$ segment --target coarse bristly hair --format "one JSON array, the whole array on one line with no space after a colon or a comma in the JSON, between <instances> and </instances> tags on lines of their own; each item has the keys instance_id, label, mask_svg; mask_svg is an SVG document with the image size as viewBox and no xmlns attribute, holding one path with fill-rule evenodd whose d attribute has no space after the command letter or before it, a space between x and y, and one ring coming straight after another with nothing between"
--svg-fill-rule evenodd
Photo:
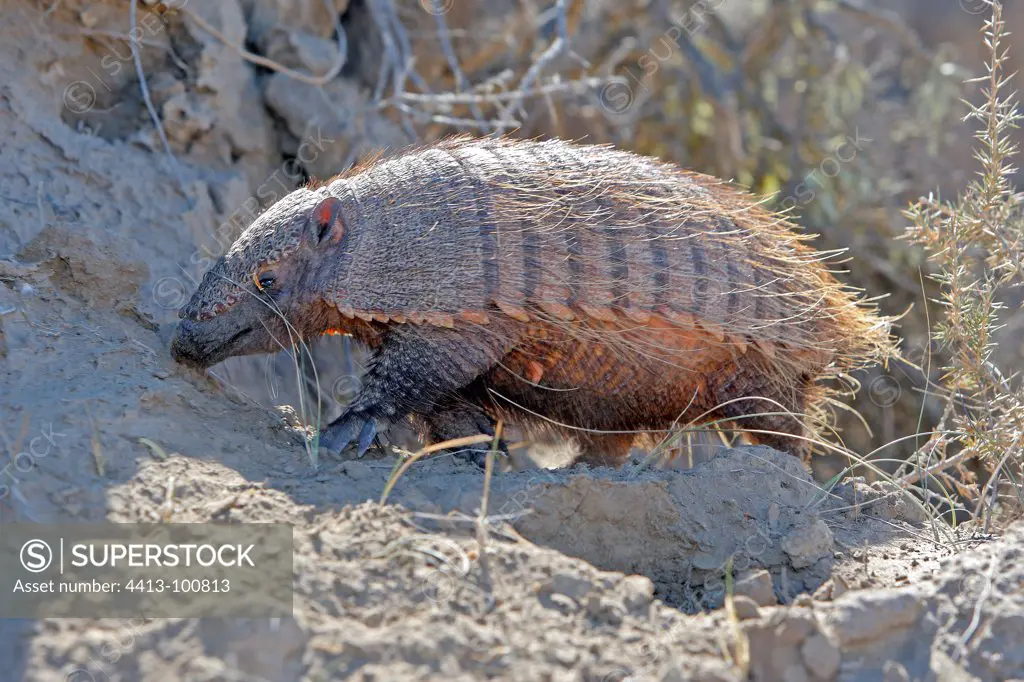
<instances>
[{"instance_id":1,"label":"coarse bristly hair","mask_svg":"<svg viewBox=\"0 0 1024 682\"><path fill-rule=\"evenodd\" d=\"M316 262L306 293L340 315L339 325L377 330L405 326L474 330L479 337L515 338L512 372L553 378L555 383L596 381L595 368L611 377L606 384L611 393L625 388L641 372L677 381L684 393L717 381L720 399L763 394L802 414L824 405L822 379L847 379L852 370L893 357L897 348L889 332L892 322L829 271L839 253L815 251L791 223L730 183L606 146L459 136L378 158L323 184L301 188L276 204L240 237L206 279L181 316L196 321L214 318L238 303L238 284L252 281L256 273L292 257L306 243L311 210L324 198L337 198L345 226L344 240L329 262ZM589 404L570 415L601 429L617 421ZM580 366L575 374L551 363L552 355ZM645 423L661 424L664 415Z\"/></svg>"}]
</instances>

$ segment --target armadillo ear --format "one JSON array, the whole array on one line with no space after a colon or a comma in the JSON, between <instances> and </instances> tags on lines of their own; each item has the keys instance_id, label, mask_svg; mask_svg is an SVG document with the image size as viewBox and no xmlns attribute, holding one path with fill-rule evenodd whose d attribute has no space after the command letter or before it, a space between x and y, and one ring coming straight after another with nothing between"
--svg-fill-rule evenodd
<instances>
[{"instance_id":1,"label":"armadillo ear","mask_svg":"<svg viewBox=\"0 0 1024 682\"><path fill-rule=\"evenodd\" d=\"M327 197L317 204L312 213L312 226L317 244L324 244L326 239L336 243L340 241L344 233L344 223L341 210L341 201L334 197Z\"/></svg>"}]
</instances>

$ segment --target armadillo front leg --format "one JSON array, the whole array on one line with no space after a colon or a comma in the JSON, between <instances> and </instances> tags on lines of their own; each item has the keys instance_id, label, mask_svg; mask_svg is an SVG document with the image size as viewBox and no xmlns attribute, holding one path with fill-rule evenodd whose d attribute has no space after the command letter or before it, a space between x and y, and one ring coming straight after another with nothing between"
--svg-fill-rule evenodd
<instances>
[{"instance_id":1,"label":"armadillo front leg","mask_svg":"<svg viewBox=\"0 0 1024 682\"><path fill-rule=\"evenodd\" d=\"M362 455L372 443L379 427L387 426L412 413L428 416L458 391L492 368L516 342L515 334L482 326L463 329L406 325L392 331L378 348L372 358L360 392L339 418L330 424L321 434L320 445L338 453L358 437L358 455Z\"/></svg>"}]
</instances>

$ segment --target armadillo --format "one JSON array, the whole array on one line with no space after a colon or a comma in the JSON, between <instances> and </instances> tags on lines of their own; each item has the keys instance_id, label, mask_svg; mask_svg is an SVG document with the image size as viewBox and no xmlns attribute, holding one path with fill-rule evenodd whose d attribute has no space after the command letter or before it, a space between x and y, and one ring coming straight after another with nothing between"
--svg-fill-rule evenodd
<instances>
[{"instance_id":1,"label":"armadillo","mask_svg":"<svg viewBox=\"0 0 1024 682\"><path fill-rule=\"evenodd\" d=\"M456 137L401 151L362 165L327 182L297 189L261 213L212 268L182 311L171 354L178 360L204 368L236 355L275 352L326 333L347 333L373 349L358 395L320 435L320 445L337 451L356 441L361 455L381 430L409 416L432 442L492 431L497 420L551 429L576 439L584 462L618 466L639 438L665 433L675 425L731 424L754 441L803 456L808 452L808 415L825 401L827 381L891 356L890 321L829 271L833 254L815 251L796 227L733 184L615 148L551 141Z\"/></svg>"}]
</instances>

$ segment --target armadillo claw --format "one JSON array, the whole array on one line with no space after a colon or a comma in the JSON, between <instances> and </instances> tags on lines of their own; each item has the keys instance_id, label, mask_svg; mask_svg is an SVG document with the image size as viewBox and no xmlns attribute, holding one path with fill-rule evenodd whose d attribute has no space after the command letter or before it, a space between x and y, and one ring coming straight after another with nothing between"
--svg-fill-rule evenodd
<instances>
[{"instance_id":1,"label":"armadillo claw","mask_svg":"<svg viewBox=\"0 0 1024 682\"><path fill-rule=\"evenodd\" d=\"M495 422L481 410L458 404L447 409L438 411L428 417L428 423L430 427L429 440L434 443L457 439L465 436L481 434L495 436ZM485 442L463 448L449 450L450 454L484 469L487 455L492 446L492 442ZM503 439L499 439L497 453L501 457L508 457L507 445Z\"/></svg>"},{"instance_id":2,"label":"armadillo claw","mask_svg":"<svg viewBox=\"0 0 1024 682\"><path fill-rule=\"evenodd\" d=\"M473 464L482 469L486 468L486 459L488 454L492 447L491 443L483 443L462 449L453 450L452 454L457 457ZM507 445L503 439L499 439L496 454L499 459L504 458L508 458L508 452Z\"/></svg>"},{"instance_id":3,"label":"armadillo claw","mask_svg":"<svg viewBox=\"0 0 1024 682\"><path fill-rule=\"evenodd\" d=\"M357 454L357 458L362 458L374 441L377 433L376 419L369 419L363 427L360 433Z\"/></svg>"},{"instance_id":4,"label":"armadillo claw","mask_svg":"<svg viewBox=\"0 0 1024 682\"><path fill-rule=\"evenodd\" d=\"M319 446L324 449L340 454L358 435L357 457L361 458L373 443L377 433L376 419L363 412L352 412L344 414L328 426L320 435Z\"/></svg>"}]
</instances>

